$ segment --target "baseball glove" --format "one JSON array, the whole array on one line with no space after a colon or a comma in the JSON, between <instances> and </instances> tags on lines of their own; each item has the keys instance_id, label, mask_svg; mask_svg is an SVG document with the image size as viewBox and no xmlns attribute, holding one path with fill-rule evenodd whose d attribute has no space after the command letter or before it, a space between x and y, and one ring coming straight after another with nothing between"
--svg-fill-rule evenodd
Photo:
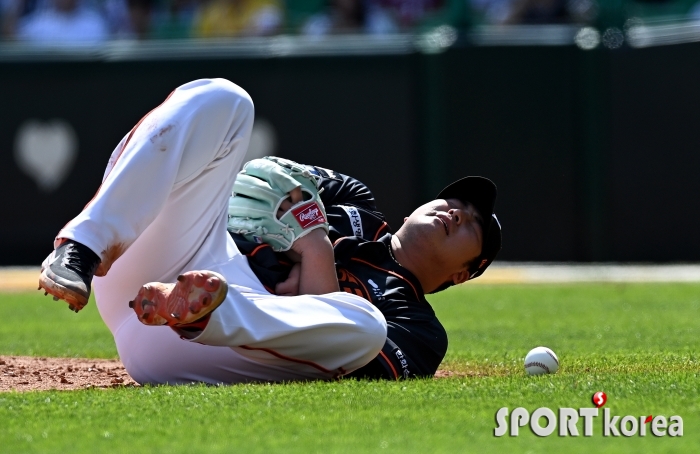
<instances>
[{"instance_id":1,"label":"baseball glove","mask_svg":"<svg viewBox=\"0 0 700 454\"><path fill-rule=\"evenodd\" d=\"M290 250L294 241L321 227L328 234L328 224L325 208L319 196L319 187L320 179L296 162L276 157L266 157L248 162L237 176L229 203L228 228L229 232L242 234L246 239L260 244L267 243L277 252ZM282 202L289 197L288 193L296 188L301 188L303 200L294 205L278 219L276 215Z\"/></svg>"}]
</instances>

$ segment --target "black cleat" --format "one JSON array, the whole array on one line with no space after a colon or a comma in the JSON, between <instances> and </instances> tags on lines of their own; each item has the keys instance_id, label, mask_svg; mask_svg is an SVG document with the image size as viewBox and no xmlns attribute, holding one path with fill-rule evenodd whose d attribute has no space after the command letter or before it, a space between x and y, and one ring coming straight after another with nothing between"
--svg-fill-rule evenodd
<instances>
[{"instance_id":1,"label":"black cleat","mask_svg":"<svg viewBox=\"0 0 700 454\"><path fill-rule=\"evenodd\" d=\"M89 248L75 241L67 240L49 255L42 264L39 284L41 289L54 296L54 300L62 299L68 303L71 310L78 312L87 304L91 291L91 282L95 272L101 261L99 257Z\"/></svg>"}]
</instances>

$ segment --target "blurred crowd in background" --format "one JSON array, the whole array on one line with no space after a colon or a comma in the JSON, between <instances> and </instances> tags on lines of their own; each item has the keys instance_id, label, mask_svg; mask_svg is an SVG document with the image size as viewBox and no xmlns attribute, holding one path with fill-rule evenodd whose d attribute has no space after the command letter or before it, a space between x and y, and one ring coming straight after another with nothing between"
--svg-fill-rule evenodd
<instances>
[{"instance_id":1,"label":"blurred crowd in background","mask_svg":"<svg viewBox=\"0 0 700 454\"><path fill-rule=\"evenodd\" d=\"M592 24L612 4L621 5L628 17L649 18L667 17L700 20L700 1L696 0L0 0L0 16L3 40L43 44L80 43L93 44L113 39L166 39L217 38L287 34L318 36L345 33L386 34L417 31L445 24L461 29L480 24L554 24L571 23Z\"/></svg>"}]
</instances>

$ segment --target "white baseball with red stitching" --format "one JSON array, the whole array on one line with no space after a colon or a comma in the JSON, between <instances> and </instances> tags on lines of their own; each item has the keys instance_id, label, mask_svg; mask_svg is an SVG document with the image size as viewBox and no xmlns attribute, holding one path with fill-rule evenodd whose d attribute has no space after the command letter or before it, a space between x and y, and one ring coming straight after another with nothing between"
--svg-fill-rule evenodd
<instances>
[{"instance_id":1,"label":"white baseball with red stitching","mask_svg":"<svg viewBox=\"0 0 700 454\"><path fill-rule=\"evenodd\" d=\"M546 347L540 346L529 351L525 358L524 365L526 372L530 375L551 374L556 373L559 368L559 360L556 354L550 349Z\"/></svg>"}]
</instances>

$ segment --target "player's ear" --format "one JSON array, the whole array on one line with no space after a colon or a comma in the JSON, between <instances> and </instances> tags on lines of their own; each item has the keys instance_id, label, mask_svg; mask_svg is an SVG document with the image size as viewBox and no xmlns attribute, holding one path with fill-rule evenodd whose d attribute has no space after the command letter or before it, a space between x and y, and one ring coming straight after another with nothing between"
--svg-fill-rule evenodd
<instances>
[{"instance_id":1,"label":"player's ear","mask_svg":"<svg viewBox=\"0 0 700 454\"><path fill-rule=\"evenodd\" d=\"M403 222L405 223L407 221L408 217L404 217Z\"/></svg>"},{"instance_id":2,"label":"player's ear","mask_svg":"<svg viewBox=\"0 0 700 454\"><path fill-rule=\"evenodd\" d=\"M458 272L453 274L451 277L453 284L460 284L467 281L469 279L470 275L469 271L468 270L464 269Z\"/></svg>"}]
</instances>

